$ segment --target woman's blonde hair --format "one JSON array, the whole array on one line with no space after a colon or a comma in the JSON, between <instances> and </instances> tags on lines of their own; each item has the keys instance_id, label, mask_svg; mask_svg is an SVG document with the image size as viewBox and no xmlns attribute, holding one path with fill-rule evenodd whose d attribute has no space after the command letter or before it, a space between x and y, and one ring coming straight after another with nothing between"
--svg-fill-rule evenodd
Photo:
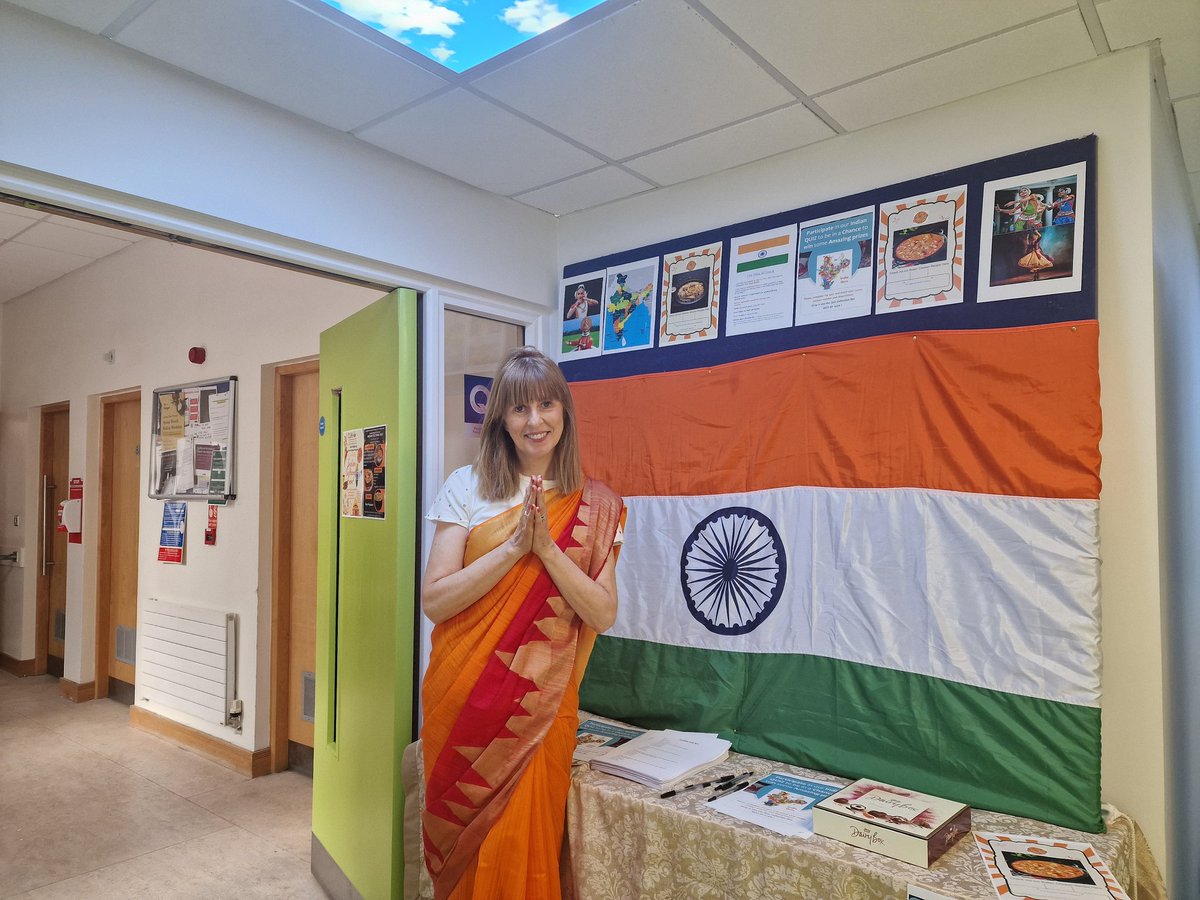
<instances>
[{"instance_id":1,"label":"woman's blonde hair","mask_svg":"<svg viewBox=\"0 0 1200 900\"><path fill-rule=\"evenodd\" d=\"M506 500L517 493L520 473L516 450L505 428L505 415L512 406L546 400L557 400L563 408L563 430L547 472L547 478L556 482L560 492L571 493L582 485L583 477L579 454L573 398L559 366L536 348L525 346L511 351L499 367L492 386L482 427L480 452L474 466L483 498L490 501Z\"/></svg>"}]
</instances>

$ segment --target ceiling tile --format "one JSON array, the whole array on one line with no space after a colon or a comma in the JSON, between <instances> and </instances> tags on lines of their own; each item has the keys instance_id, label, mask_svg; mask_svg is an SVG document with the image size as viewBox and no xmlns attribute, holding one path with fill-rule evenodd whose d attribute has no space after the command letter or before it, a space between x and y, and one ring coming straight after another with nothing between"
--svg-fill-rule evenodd
<instances>
[{"instance_id":1,"label":"ceiling tile","mask_svg":"<svg viewBox=\"0 0 1200 900\"><path fill-rule=\"evenodd\" d=\"M993 37L818 97L817 102L845 127L854 130L937 106L1077 63L1095 57L1094 47L1078 12L1069 12L1034 25Z\"/></svg>"},{"instance_id":2,"label":"ceiling tile","mask_svg":"<svg viewBox=\"0 0 1200 900\"><path fill-rule=\"evenodd\" d=\"M600 204L634 195L653 187L640 179L614 166L613 165L517 196L518 201L556 215L563 215Z\"/></svg>"},{"instance_id":3,"label":"ceiling tile","mask_svg":"<svg viewBox=\"0 0 1200 900\"><path fill-rule=\"evenodd\" d=\"M43 210L30 208L18 203L0 202L0 211L13 215L31 219L43 219L47 218L51 215Z\"/></svg>"},{"instance_id":4,"label":"ceiling tile","mask_svg":"<svg viewBox=\"0 0 1200 900\"><path fill-rule=\"evenodd\" d=\"M17 237L15 242L51 250L61 251L91 259L98 259L129 246L131 242L118 237L118 232L103 234L69 227L53 222L46 221L36 223Z\"/></svg>"},{"instance_id":5,"label":"ceiling tile","mask_svg":"<svg viewBox=\"0 0 1200 900\"><path fill-rule=\"evenodd\" d=\"M343 131L353 129L444 86L446 81L382 47L289 0L204 0L159 0L115 36L120 43L237 90Z\"/></svg>"},{"instance_id":6,"label":"ceiling tile","mask_svg":"<svg viewBox=\"0 0 1200 900\"><path fill-rule=\"evenodd\" d=\"M1186 168L1190 172L1200 171L1200 96L1173 103Z\"/></svg>"},{"instance_id":7,"label":"ceiling tile","mask_svg":"<svg viewBox=\"0 0 1200 900\"><path fill-rule=\"evenodd\" d=\"M942 0L906 0L901 4L799 0L704 0L706 6L793 83L810 94L822 92L944 50L1076 5L1072 0L1013 0L971 3L968 15L959 3Z\"/></svg>"},{"instance_id":8,"label":"ceiling tile","mask_svg":"<svg viewBox=\"0 0 1200 900\"><path fill-rule=\"evenodd\" d=\"M506 196L602 166L603 161L496 105L465 90L455 90L432 98L357 134L361 139L478 187Z\"/></svg>"},{"instance_id":9,"label":"ceiling tile","mask_svg":"<svg viewBox=\"0 0 1200 900\"><path fill-rule=\"evenodd\" d=\"M93 262L91 258L14 242L0 243L0 271L5 275L0 281L0 303L8 301L70 272Z\"/></svg>"},{"instance_id":10,"label":"ceiling tile","mask_svg":"<svg viewBox=\"0 0 1200 900\"><path fill-rule=\"evenodd\" d=\"M1103 27L1112 49L1120 49L1160 38L1170 96L1177 97L1200 93L1200 5L1196 0L1110 0L1096 5Z\"/></svg>"},{"instance_id":11,"label":"ceiling tile","mask_svg":"<svg viewBox=\"0 0 1200 900\"><path fill-rule=\"evenodd\" d=\"M49 216L50 220L71 229L98 234L111 236L127 243L132 243L143 239L143 235L111 226L64 216Z\"/></svg>"},{"instance_id":12,"label":"ceiling tile","mask_svg":"<svg viewBox=\"0 0 1200 900\"><path fill-rule=\"evenodd\" d=\"M797 104L628 161L623 165L662 185L667 185L714 173L793 149L833 136L835 132L807 108Z\"/></svg>"},{"instance_id":13,"label":"ceiling tile","mask_svg":"<svg viewBox=\"0 0 1200 900\"><path fill-rule=\"evenodd\" d=\"M110 25L128 8L137 4L138 0L88 0L84 2L77 0L8 0L13 4L76 27L98 34Z\"/></svg>"},{"instance_id":14,"label":"ceiling tile","mask_svg":"<svg viewBox=\"0 0 1200 900\"><path fill-rule=\"evenodd\" d=\"M6 240L35 225L35 221L27 217L10 213L5 207L0 206L0 240Z\"/></svg>"},{"instance_id":15,"label":"ceiling tile","mask_svg":"<svg viewBox=\"0 0 1200 900\"><path fill-rule=\"evenodd\" d=\"M472 82L479 90L614 160L632 156L790 102L795 97L681 0L658 0L631 5Z\"/></svg>"}]
</instances>

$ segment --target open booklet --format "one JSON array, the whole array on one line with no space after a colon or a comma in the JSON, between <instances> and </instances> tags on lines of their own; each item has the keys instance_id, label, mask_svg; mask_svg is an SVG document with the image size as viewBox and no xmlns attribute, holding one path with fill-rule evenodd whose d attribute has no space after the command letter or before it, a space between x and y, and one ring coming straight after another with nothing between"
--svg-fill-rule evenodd
<instances>
[{"instance_id":1,"label":"open booklet","mask_svg":"<svg viewBox=\"0 0 1200 900\"><path fill-rule=\"evenodd\" d=\"M663 790L666 786L711 766L727 758L731 743L714 734L664 730L648 731L609 751L590 762L593 769L626 778L656 790Z\"/></svg>"},{"instance_id":2,"label":"open booklet","mask_svg":"<svg viewBox=\"0 0 1200 900\"><path fill-rule=\"evenodd\" d=\"M757 824L777 833L789 836L808 837L813 833L813 817L812 806L817 802L838 792L842 785L775 772L754 781L745 788L719 797L709 803L709 807L732 817Z\"/></svg>"},{"instance_id":3,"label":"open booklet","mask_svg":"<svg viewBox=\"0 0 1200 900\"><path fill-rule=\"evenodd\" d=\"M587 719L579 724L576 738L577 742L572 759L573 765L590 761L606 754L611 748L619 746L644 733L644 730L615 724L594 719Z\"/></svg>"}]
</instances>

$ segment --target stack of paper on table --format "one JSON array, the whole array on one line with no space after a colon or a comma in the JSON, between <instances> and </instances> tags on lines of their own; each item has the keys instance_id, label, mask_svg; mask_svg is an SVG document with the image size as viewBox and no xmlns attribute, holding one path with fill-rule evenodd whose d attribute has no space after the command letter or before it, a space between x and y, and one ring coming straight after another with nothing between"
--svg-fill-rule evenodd
<instances>
[{"instance_id":1,"label":"stack of paper on table","mask_svg":"<svg viewBox=\"0 0 1200 900\"><path fill-rule=\"evenodd\" d=\"M649 731L608 752L602 758L591 760L592 769L626 778L656 790L663 790L667 785L707 768L727 758L731 744L714 734L673 731L675 730Z\"/></svg>"}]
</instances>

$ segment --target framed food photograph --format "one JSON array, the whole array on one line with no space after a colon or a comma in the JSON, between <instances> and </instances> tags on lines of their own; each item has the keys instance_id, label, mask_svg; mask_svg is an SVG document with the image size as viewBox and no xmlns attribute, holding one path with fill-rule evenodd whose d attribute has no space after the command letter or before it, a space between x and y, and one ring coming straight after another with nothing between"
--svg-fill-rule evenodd
<instances>
[{"instance_id":1,"label":"framed food photograph","mask_svg":"<svg viewBox=\"0 0 1200 900\"><path fill-rule=\"evenodd\" d=\"M984 185L982 226L986 231L981 237L978 282L978 301L985 302L1076 292L1082 290L1082 276L1086 175L1086 162L1079 163L989 182Z\"/></svg>"},{"instance_id":2,"label":"framed food photograph","mask_svg":"<svg viewBox=\"0 0 1200 900\"><path fill-rule=\"evenodd\" d=\"M662 290L659 326L659 346L679 342L711 340L717 338L721 272L722 243L717 243L667 254L663 261Z\"/></svg>"},{"instance_id":3,"label":"framed food photograph","mask_svg":"<svg viewBox=\"0 0 1200 900\"><path fill-rule=\"evenodd\" d=\"M880 205L877 240L876 313L887 313L963 302L963 268L967 187L964 185Z\"/></svg>"}]
</instances>

